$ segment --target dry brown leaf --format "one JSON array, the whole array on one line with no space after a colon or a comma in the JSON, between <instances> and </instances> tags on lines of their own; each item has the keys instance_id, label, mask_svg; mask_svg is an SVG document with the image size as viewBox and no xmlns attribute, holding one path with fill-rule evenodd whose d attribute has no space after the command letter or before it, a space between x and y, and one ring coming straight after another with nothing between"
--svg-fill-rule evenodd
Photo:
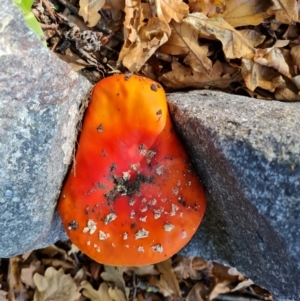
<instances>
[{"instance_id":1,"label":"dry brown leaf","mask_svg":"<svg viewBox=\"0 0 300 301\"><path fill-rule=\"evenodd\" d=\"M63 268L64 270L69 269L73 269L76 265L74 263L70 263L64 260L57 259L53 258L43 258L42 261L43 265L50 265L54 267L55 268Z\"/></svg>"},{"instance_id":2,"label":"dry brown leaf","mask_svg":"<svg viewBox=\"0 0 300 301\"><path fill-rule=\"evenodd\" d=\"M300 101L300 90L296 88L296 86L291 82L287 81L286 86L284 87L280 87L275 90L275 97L277 100L286 101Z\"/></svg>"},{"instance_id":3,"label":"dry brown leaf","mask_svg":"<svg viewBox=\"0 0 300 301\"><path fill-rule=\"evenodd\" d=\"M292 48L290 53L296 66L297 66L298 70L300 70L300 45L297 45Z\"/></svg>"},{"instance_id":4,"label":"dry brown leaf","mask_svg":"<svg viewBox=\"0 0 300 301\"><path fill-rule=\"evenodd\" d=\"M48 257L53 257L58 254L62 255L64 258L68 259L68 257L66 251L61 248L58 247L54 245L51 245L45 248L40 250L41 253L46 255Z\"/></svg>"},{"instance_id":5,"label":"dry brown leaf","mask_svg":"<svg viewBox=\"0 0 300 301\"><path fill-rule=\"evenodd\" d=\"M251 91L246 87L244 83L242 83L242 85L236 88L235 92L240 95L248 96L249 97L264 100L274 100L273 92L272 94L271 92L261 89L262 88L257 88L255 91Z\"/></svg>"},{"instance_id":6,"label":"dry brown leaf","mask_svg":"<svg viewBox=\"0 0 300 301\"><path fill-rule=\"evenodd\" d=\"M238 30L244 38L246 38L252 46L252 47L256 47L262 43L263 43L266 38L266 36L262 35L256 31L254 30L248 29L244 29L242 30Z\"/></svg>"},{"instance_id":7,"label":"dry brown leaf","mask_svg":"<svg viewBox=\"0 0 300 301\"><path fill-rule=\"evenodd\" d=\"M216 15L215 17L221 17L225 19L229 24L235 28L239 26L253 25L257 25L261 23L264 19L270 17L265 11L272 6L271 0L226 0L226 7L225 11L221 14Z\"/></svg>"},{"instance_id":8,"label":"dry brown leaf","mask_svg":"<svg viewBox=\"0 0 300 301\"><path fill-rule=\"evenodd\" d=\"M298 17L297 0L272 0L273 4L273 6L269 9L266 12L270 15L276 14L275 15L276 20L282 23L286 24L290 24L294 22L298 22Z\"/></svg>"},{"instance_id":9,"label":"dry brown leaf","mask_svg":"<svg viewBox=\"0 0 300 301\"><path fill-rule=\"evenodd\" d=\"M262 65L252 61L253 60L242 59L241 72L246 86L250 91L254 91L258 87L262 88L269 91L274 92L277 87L284 86L285 82L281 75L279 74L271 68Z\"/></svg>"},{"instance_id":10,"label":"dry brown leaf","mask_svg":"<svg viewBox=\"0 0 300 301\"><path fill-rule=\"evenodd\" d=\"M200 257L192 257L191 260L191 267L196 270L198 271L201 270L199 271L208 270L210 267L211 269L210 262L211 261L207 261Z\"/></svg>"},{"instance_id":11,"label":"dry brown leaf","mask_svg":"<svg viewBox=\"0 0 300 301\"><path fill-rule=\"evenodd\" d=\"M150 286L154 286L158 288L160 293L165 297L172 296L174 293L174 291L169 287L168 282L164 279L159 278L159 277L152 276L148 278L148 283Z\"/></svg>"},{"instance_id":12,"label":"dry brown leaf","mask_svg":"<svg viewBox=\"0 0 300 301\"><path fill-rule=\"evenodd\" d=\"M238 81L241 77L236 73L232 75L230 74L224 74L224 69L222 65L218 60L212 67L210 74L201 73L194 71L189 67L185 67L178 62L173 62L171 66L173 70L162 75L161 80L163 84L170 88L174 90L184 88L218 88L223 89L227 87L234 81Z\"/></svg>"},{"instance_id":13,"label":"dry brown leaf","mask_svg":"<svg viewBox=\"0 0 300 301\"><path fill-rule=\"evenodd\" d=\"M92 279L98 281L100 276L100 272L101 272L103 265L99 263L94 261L90 263L89 272Z\"/></svg>"},{"instance_id":14,"label":"dry brown leaf","mask_svg":"<svg viewBox=\"0 0 300 301\"><path fill-rule=\"evenodd\" d=\"M251 44L240 32L236 30L228 23L224 19L220 18L208 18L204 15L200 13L194 13L185 18L183 21L193 26L198 32L199 38L216 39L222 43L225 56L229 59L244 58L251 59L254 55L254 49Z\"/></svg>"},{"instance_id":15,"label":"dry brown leaf","mask_svg":"<svg viewBox=\"0 0 300 301\"><path fill-rule=\"evenodd\" d=\"M192 34L196 31L188 24L184 23L179 23L172 21L170 25L170 26L172 30L171 34L167 42L159 48L159 51L171 55L186 55L191 51L189 46L191 43L195 44L194 35ZM199 47L198 42L199 41L196 42L197 46ZM198 33L197 35L197 40L198 40ZM193 39L192 41L190 40Z\"/></svg>"},{"instance_id":16,"label":"dry brown leaf","mask_svg":"<svg viewBox=\"0 0 300 301\"><path fill-rule=\"evenodd\" d=\"M104 6L105 2L105 0L80 0L79 3L80 8L79 11L79 15L83 17L84 21L86 22L89 27L94 27L99 21L101 17L100 18L99 10Z\"/></svg>"},{"instance_id":17,"label":"dry brown leaf","mask_svg":"<svg viewBox=\"0 0 300 301\"><path fill-rule=\"evenodd\" d=\"M8 299L6 297L8 293L2 290L0 290L0 301L8 301Z\"/></svg>"},{"instance_id":18,"label":"dry brown leaf","mask_svg":"<svg viewBox=\"0 0 300 301\"><path fill-rule=\"evenodd\" d=\"M166 298L165 298L158 294L147 291L146 293L141 292L140 294L138 291L136 298L137 296L136 301L166 301ZM172 301L172 298L171 300L169 301ZM177 300L173 300L174 301L176 301Z\"/></svg>"},{"instance_id":19,"label":"dry brown leaf","mask_svg":"<svg viewBox=\"0 0 300 301\"><path fill-rule=\"evenodd\" d=\"M71 245L71 249L66 253L70 256L73 254L80 252L80 250L77 246L72 243Z\"/></svg>"},{"instance_id":20,"label":"dry brown leaf","mask_svg":"<svg viewBox=\"0 0 300 301\"><path fill-rule=\"evenodd\" d=\"M131 44L135 42L138 38L138 32L141 26L145 25L144 24L143 22L144 18L142 6L140 0L125 0L125 7L124 11L126 15L125 14L124 27L124 38L125 42L124 43L123 48L130 48ZM121 58L122 60L122 56L120 53ZM122 49L122 50L124 53L124 49ZM126 54L125 52L124 55Z\"/></svg>"},{"instance_id":21,"label":"dry brown leaf","mask_svg":"<svg viewBox=\"0 0 300 301\"><path fill-rule=\"evenodd\" d=\"M299 75L297 76L296 76L291 79L296 88L299 89L300 92L300 75Z\"/></svg>"},{"instance_id":22,"label":"dry brown leaf","mask_svg":"<svg viewBox=\"0 0 300 301\"><path fill-rule=\"evenodd\" d=\"M236 268L232 267L231 266L228 270L228 274L232 276L237 276L239 281L241 281L245 279L244 275L239 272Z\"/></svg>"},{"instance_id":23,"label":"dry brown leaf","mask_svg":"<svg viewBox=\"0 0 300 301\"><path fill-rule=\"evenodd\" d=\"M117 301L128 301L128 300L125 295L124 292L117 287L111 288L113 287L109 287L108 289L108 293L112 300Z\"/></svg>"},{"instance_id":24,"label":"dry brown leaf","mask_svg":"<svg viewBox=\"0 0 300 301\"><path fill-rule=\"evenodd\" d=\"M277 89L276 90L274 95L277 100L286 101L300 101L300 95L296 94L295 92L288 88L279 88Z\"/></svg>"},{"instance_id":25,"label":"dry brown leaf","mask_svg":"<svg viewBox=\"0 0 300 301\"><path fill-rule=\"evenodd\" d=\"M44 272L44 268L45 267L41 266L41 262L37 260L33 260L32 262L31 260L30 266L27 268L22 268L21 271L21 279L23 283L33 288L35 288L35 285L33 281L33 275L37 272L42 273Z\"/></svg>"},{"instance_id":26,"label":"dry brown leaf","mask_svg":"<svg viewBox=\"0 0 300 301\"><path fill-rule=\"evenodd\" d=\"M79 269L73 278L74 281L77 287L79 287L82 281L85 280L86 280L87 276L86 270L84 268L80 268L82 269Z\"/></svg>"},{"instance_id":27,"label":"dry brown leaf","mask_svg":"<svg viewBox=\"0 0 300 301\"><path fill-rule=\"evenodd\" d=\"M168 286L173 292L174 295L180 297L181 297L181 293L178 281L172 268L172 262L170 258L166 260L157 264L155 264L155 268L161 273L160 277L160 281L161 281L165 280Z\"/></svg>"},{"instance_id":28,"label":"dry brown leaf","mask_svg":"<svg viewBox=\"0 0 300 301\"><path fill-rule=\"evenodd\" d=\"M112 16L112 20L115 21L120 20L122 18L122 14L121 11L124 10L125 6L125 0L106 0L106 6L107 4L110 8L111 16Z\"/></svg>"},{"instance_id":29,"label":"dry brown leaf","mask_svg":"<svg viewBox=\"0 0 300 301\"><path fill-rule=\"evenodd\" d=\"M159 273L155 268L154 264L150 265L149 265L137 267L124 267L123 269L124 273L129 274L127 275L132 275L134 272L134 274L139 276L154 275L158 275Z\"/></svg>"},{"instance_id":30,"label":"dry brown leaf","mask_svg":"<svg viewBox=\"0 0 300 301\"><path fill-rule=\"evenodd\" d=\"M43 249L42 249L38 251L50 258L54 257L54 256L58 255L62 256L65 260L72 263L73 264L75 264L75 262L73 258L67 254L67 253L64 249L60 248L55 245L51 245L47 247Z\"/></svg>"},{"instance_id":31,"label":"dry brown leaf","mask_svg":"<svg viewBox=\"0 0 300 301\"><path fill-rule=\"evenodd\" d=\"M59 53L54 52L54 54L62 60L69 64L73 70L77 72L91 65L87 63L87 62L83 60L71 51L72 50L67 49L65 54L64 55ZM71 55L68 55L68 53L70 54L71 52Z\"/></svg>"},{"instance_id":32,"label":"dry brown leaf","mask_svg":"<svg viewBox=\"0 0 300 301\"><path fill-rule=\"evenodd\" d=\"M120 289L124 294L124 295L128 297L129 295L129 290L130 289L126 288L125 282L123 276L123 269L121 268L112 266L104 265L105 272L102 272L100 276L105 281L114 283L116 287Z\"/></svg>"},{"instance_id":33,"label":"dry brown leaf","mask_svg":"<svg viewBox=\"0 0 300 301\"><path fill-rule=\"evenodd\" d=\"M138 72L141 68L157 49L168 40L168 38L171 32L170 26L157 18L151 18L146 25L142 26L139 31L136 40L132 44L128 39L124 44L120 53L119 57L119 61L122 60L123 65L128 68L132 72ZM126 46L129 45L129 47Z\"/></svg>"},{"instance_id":34,"label":"dry brown leaf","mask_svg":"<svg viewBox=\"0 0 300 301\"><path fill-rule=\"evenodd\" d=\"M289 71L289 66L286 62L285 58L280 48L285 46L290 42L287 40L277 40L273 47L262 49L258 49L254 50L256 51L254 58L253 57L254 62L255 62L261 65L273 68L279 72L280 73L290 78L291 76L290 69Z\"/></svg>"},{"instance_id":35,"label":"dry brown leaf","mask_svg":"<svg viewBox=\"0 0 300 301\"><path fill-rule=\"evenodd\" d=\"M191 290L186 298L186 301L205 301L205 298L204 300L203 295L205 295L205 291L207 290L205 287L204 283L198 282L200 283L196 283Z\"/></svg>"},{"instance_id":36,"label":"dry brown leaf","mask_svg":"<svg viewBox=\"0 0 300 301\"><path fill-rule=\"evenodd\" d=\"M43 276L37 273L34 275L33 280L37 288L36 288L34 296L34 301L45 301L51 299L58 301L73 301L78 300L81 295L78 290L76 285L74 281L70 275L65 275L63 269L61 269L58 271L53 268L54 267L50 267L45 271L45 275Z\"/></svg>"},{"instance_id":37,"label":"dry brown leaf","mask_svg":"<svg viewBox=\"0 0 300 301\"><path fill-rule=\"evenodd\" d=\"M189 278L193 280L199 280L203 278L203 276L202 271L206 269L207 269L207 262L203 259L199 257L190 257L178 256L173 264L173 269L176 276L179 280Z\"/></svg>"},{"instance_id":38,"label":"dry brown leaf","mask_svg":"<svg viewBox=\"0 0 300 301\"><path fill-rule=\"evenodd\" d=\"M212 66L211 60L207 57L208 49L207 45L200 46L198 42L198 32L189 24L184 21L180 24L173 21L171 23L172 33L168 41L164 45L160 47L160 51L168 54L177 55L181 55L185 54L187 55L184 60L184 63L191 66L194 71L201 72L210 73Z\"/></svg>"},{"instance_id":39,"label":"dry brown leaf","mask_svg":"<svg viewBox=\"0 0 300 301\"><path fill-rule=\"evenodd\" d=\"M214 279L215 285L212 290L210 294L210 300L212 300L216 298L219 294L223 294L231 291L231 287L239 281L241 281L245 280L245 277L234 268L229 267L218 263L209 261L208 266L209 276Z\"/></svg>"},{"instance_id":40,"label":"dry brown leaf","mask_svg":"<svg viewBox=\"0 0 300 301\"><path fill-rule=\"evenodd\" d=\"M132 1L134 0L125 0L125 12L126 14L124 24L124 37L125 41L119 55L119 61L122 61L123 65L133 72L139 71L146 62L159 47L167 41L171 33L171 30L168 24L164 21L162 21L158 18L150 18L147 23L143 22L145 18L144 14L145 10L148 14L149 9L145 9L145 4L142 5L140 0ZM151 7L148 3L147 8Z\"/></svg>"},{"instance_id":41,"label":"dry brown leaf","mask_svg":"<svg viewBox=\"0 0 300 301\"><path fill-rule=\"evenodd\" d=\"M100 288L96 291L88 281L83 281L81 284L80 290L81 288L82 290L82 295L91 300L92 301L113 301L113 299L109 296L108 289L109 289L107 283L103 282L99 287Z\"/></svg>"},{"instance_id":42,"label":"dry brown leaf","mask_svg":"<svg viewBox=\"0 0 300 301\"><path fill-rule=\"evenodd\" d=\"M238 285L232 289L231 288L231 292L237 291L250 286L253 284L254 284L252 280L251 279L247 279L239 283L238 284Z\"/></svg>"},{"instance_id":43,"label":"dry brown leaf","mask_svg":"<svg viewBox=\"0 0 300 301\"><path fill-rule=\"evenodd\" d=\"M295 62L291 54L291 50L289 49L284 48L280 48L280 50L282 54L284 57L286 63L289 67L289 71L290 71L292 77L298 76L299 72L296 65L295 66Z\"/></svg>"},{"instance_id":44,"label":"dry brown leaf","mask_svg":"<svg viewBox=\"0 0 300 301\"><path fill-rule=\"evenodd\" d=\"M16 299L15 295L16 296L20 295L20 296L25 294L26 290L24 286L21 281L19 265L21 261L22 263L22 256L17 256L15 257L11 257L9 260L8 281L8 299L11 301L15 301Z\"/></svg>"},{"instance_id":45,"label":"dry brown leaf","mask_svg":"<svg viewBox=\"0 0 300 301\"><path fill-rule=\"evenodd\" d=\"M32 253L34 251L28 251L23 254L22 255L22 260L23 262L27 260Z\"/></svg>"},{"instance_id":46,"label":"dry brown leaf","mask_svg":"<svg viewBox=\"0 0 300 301\"><path fill-rule=\"evenodd\" d=\"M119 61L122 61L123 65L128 68L132 72L138 72L146 62L154 53L157 49L167 41L171 33L171 29L168 24L172 19L178 22L181 22L184 16L188 15L188 6L180 0L155 0L150 3L143 3L139 0L125 0L125 10L126 15L124 23L124 33L125 41L119 55ZM146 22L143 20L149 20Z\"/></svg>"},{"instance_id":47,"label":"dry brown leaf","mask_svg":"<svg viewBox=\"0 0 300 301\"><path fill-rule=\"evenodd\" d=\"M188 15L189 11L189 9L188 5L181 0L154 0L156 11L157 17L163 21L169 24L172 19L179 23L181 22L184 17Z\"/></svg>"},{"instance_id":48,"label":"dry brown leaf","mask_svg":"<svg viewBox=\"0 0 300 301\"><path fill-rule=\"evenodd\" d=\"M200 12L204 14L209 17L211 17L217 14L222 13L223 13L226 7L226 1L224 0L189 0L189 5L190 11L191 13L196 12Z\"/></svg>"},{"instance_id":49,"label":"dry brown leaf","mask_svg":"<svg viewBox=\"0 0 300 301\"><path fill-rule=\"evenodd\" d=\"M211 300L215 299L219 294L224 294L231 291L230 290L228 286L228 284L231 282L225 281L217 283L216 284L213 289L210 293L209 298Z\"/></svg>"}]
</instances>

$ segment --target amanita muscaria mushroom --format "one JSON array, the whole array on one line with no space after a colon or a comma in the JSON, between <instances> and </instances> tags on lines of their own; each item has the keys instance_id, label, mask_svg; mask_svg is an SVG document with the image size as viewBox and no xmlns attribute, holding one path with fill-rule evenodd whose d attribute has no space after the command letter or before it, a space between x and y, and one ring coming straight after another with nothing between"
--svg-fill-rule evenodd
<instances>
[{"instance_id":1,"label":"amanita muscaria mushroom","mask_svg":"<svg viewBox=\"0 0 300 301\"><path fill-rule=\"evenodd\" d=\"M136 266L159 262L173 255L188 243L201 222L206 206L203 187L192 168L191 163L173 127L168 110L166 98L163 88L157 83L147 78L136 76L116 75L102 80L95 85L90 103L85 115L74 164L63 187L59 202L58 209L67 232L72 242L86 254L98 262L118 266Z\"/></svg>"}]
</instances>

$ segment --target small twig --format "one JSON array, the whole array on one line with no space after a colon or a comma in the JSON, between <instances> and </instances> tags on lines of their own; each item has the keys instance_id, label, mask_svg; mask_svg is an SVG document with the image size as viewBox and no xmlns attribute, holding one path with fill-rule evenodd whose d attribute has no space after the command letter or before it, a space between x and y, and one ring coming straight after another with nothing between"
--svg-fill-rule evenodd
<instances>
[{"instance_id":1,"label":"small twig","mask_svg":"<svg viewBox=\"0 0 300 301\"><path fill-rule=\"evenodd\" d=\"M111 71L106 72L109 74L121 73L121 71L117 69L116 69L112 66L108 64L106 64L107 67L111 69Z\"/></svg>"},{"instance_id":2,"label":"small twig","mask_svg":"<svg viewBox=\"0 0 300 301\"><path fill-rule=\"evenodd\" d=\"M80 265L80 262L78 258L76 253L72 253L72 255L77 265Z\"/></svg>"},{"instance_id":3,"label":"small twig","mask_svg":"<svg viewBox=\"0 0 300 301\"><path fill-rule=\"evenodd\" d=\"M42 2L46 9L48 11L51 18L55 23L56 21L56 20L55 16L53 12L53 5L51 8L51 5L50 5L48 0L42 0Z\"/></svg>"},{"instance_id":4,"label":"small twig","mask_svg":"<svg viewBox=\"0 0 300 301\"><path fill-rule=\"evenodd\" d=\"M63 0L58 0L58 1L71 11L74 15L78 16L78 12L79 12L78 8L77 8L73 5L68 2L69 1Z\"/></svg>"},{"instance_id":5,"label":"small twig","mask_svg":"<svg viewBox=\"0 0 300 301\"><path fill-rule=\"evenodd\" d=\"M136 281L136 275L134 271L133 270L132 277L133 289L133 293L132 300L134 301L136 297L137 290Z\"/></svg>"},{"instance_id":6,"label":"small twig","mask_svg":"<svg viewBox=\"0 0 300 301\"><path fill-rule=\"evenodd\" d=\"M47 30L49 29L56 30L58 29L58 24L47 24L39 23L42 29Z\"/></svg>"},{"instance_id":7,"label":"small twig","mask_svg":"<svg viewBox=\"0 0 300 301\"><path fill-rule=\"evenodd\" d=\"M60 40L61 39L57 38L54 43L52 47L51 46L51 51L54 52L57 46L60 41Z\"/></svg>"},{"instance_id":8,"label":"small twig","mask_svg":"<svg viewBox=\"0 0 300 301\"><path fill-rule=\"evenodd\" d=\"M155 53L155 57L164 61L172 63L172 62L177 61L177 58L167 54L157 51Z\"/></svg>"},{"instance_id":9,"label":"small twig","mask_svg":"<svg viewBox=\"0 0 300 301\"><path fill-rule=\"evenodd\" d=\"M103 24L98 23L94 28L99 31L102 32L107 35L111 35L112 37L113 38L123 43L124 41L123 36L117 35L119 34L114 34L111 30L102 25Z\"/></svg>"},{"instance_id":10,"label":"small twig","mask_svg":"<svg viewBox=\"0 0 300 301\"><path fill-rule=\"evenodd\" d=\"M102 48L109 51L114 53L115 54L119 54L119 52L110 47L106 45L101 45L101 49Z\"/></svg>"}]
</instances>

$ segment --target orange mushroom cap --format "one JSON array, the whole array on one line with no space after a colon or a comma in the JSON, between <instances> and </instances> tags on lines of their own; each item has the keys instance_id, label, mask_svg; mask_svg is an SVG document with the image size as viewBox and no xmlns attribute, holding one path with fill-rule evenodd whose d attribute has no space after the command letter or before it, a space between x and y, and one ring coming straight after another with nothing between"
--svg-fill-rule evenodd
<instances>
[{"instance_id":1,"label":"orange mushroom cap","mask_svg":"<svg viewBox=\"0 0 300 301\"><path fill-rule=\"evenodd\" d=\"M159 84L147 78L136 76L116 75L102 80L95 85L90 103L85 116L74 165L68 176L59 200L58 209L67 232L72 242L87 255L101 263L118 266L134 266L150 264L162 261L179 251L191 238L202 220L206 205L203 187L192 168L191 163L174 129L169 115L165 93Z\"/></svg>"}]
</instances>

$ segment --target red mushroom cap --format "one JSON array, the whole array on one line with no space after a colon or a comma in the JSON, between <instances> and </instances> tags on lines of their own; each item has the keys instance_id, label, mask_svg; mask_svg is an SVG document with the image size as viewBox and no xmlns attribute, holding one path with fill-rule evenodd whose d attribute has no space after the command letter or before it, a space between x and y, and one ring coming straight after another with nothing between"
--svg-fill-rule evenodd
<instances>
[{"instance_id":1,"label":"red mushroom cap","mask_svg":"<svg viewBox=\"0 0 300 301\"><path fill-rule=\"evenodd\" d=\"M58 205L58 209L67 232L72 242L81 250L96 261L106 264L118 266L144 265L159 262L173 255L189 242L202 220L206 205L203 187L192 168L191 163L174 129L168 111L165 93L159 84L147 78L136 76L117 75L102 80L95 85L90 103L85 116L74 165L63 188Z\"/></svg>"}]
</instances>

